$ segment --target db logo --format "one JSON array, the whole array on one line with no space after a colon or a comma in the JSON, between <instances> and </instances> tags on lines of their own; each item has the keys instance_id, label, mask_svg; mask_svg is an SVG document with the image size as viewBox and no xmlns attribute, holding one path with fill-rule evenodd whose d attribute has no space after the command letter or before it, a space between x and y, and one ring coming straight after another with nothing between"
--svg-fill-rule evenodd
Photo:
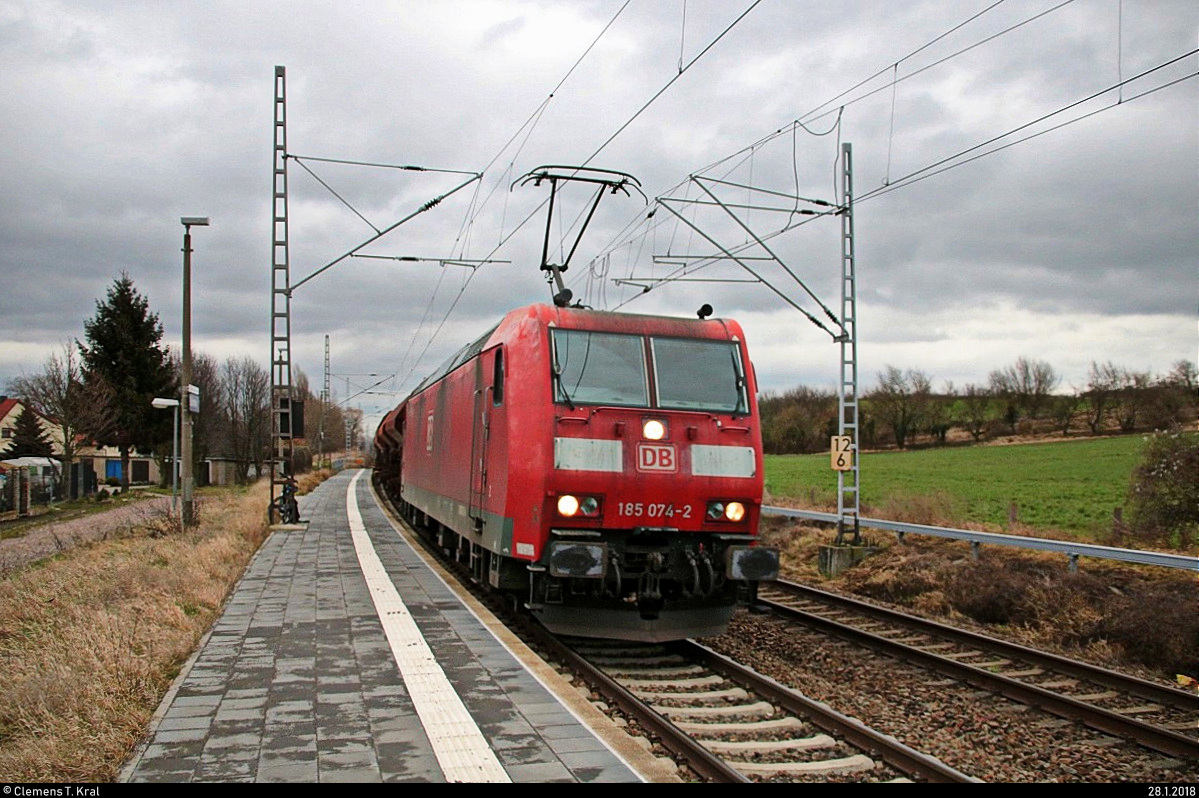
<instances>
[{"instance_id":1,"label":"db logo","mask_svg":"<svg viewBox=\"0 0 1199 798\"><path fill-rule=\"evenodd\" d=\"M677 460L675 447L670 444L654 444L642 443L638 445L637 455L638 459L637 466L638 471L654 471L673 472L677 471Z\"/></svg>"}]
</instances>

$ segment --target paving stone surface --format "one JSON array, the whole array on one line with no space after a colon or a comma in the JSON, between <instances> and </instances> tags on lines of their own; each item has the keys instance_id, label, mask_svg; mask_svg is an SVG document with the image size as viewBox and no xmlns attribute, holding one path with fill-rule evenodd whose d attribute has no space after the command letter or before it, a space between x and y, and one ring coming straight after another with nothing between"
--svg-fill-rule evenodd
<instances>
[{"instance_id":1,"label":"paving stone surface","mask_svg":"<svg viewBox=\"0 0 1199 798\"><path fill-rule=\"evenodd\" d=\"M355 471L340 473L300 500L303 524L274 531L253 559L217 622L160 707L150 734L122 771L122 782L446 782L436 754L402 678L359 565L347 519L347 490ZM628 764L599 740L501 645L392 528L371 495L367 478L360 478L354 491L375 551L454 688L512 782L641 782Z\"/></svg>"}]
</instances>

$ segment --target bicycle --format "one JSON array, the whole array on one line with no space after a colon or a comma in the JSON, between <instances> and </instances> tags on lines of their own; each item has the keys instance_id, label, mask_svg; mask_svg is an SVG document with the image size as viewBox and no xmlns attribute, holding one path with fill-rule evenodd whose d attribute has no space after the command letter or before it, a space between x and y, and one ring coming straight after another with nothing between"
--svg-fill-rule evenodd
<instances>
[{"instance_id":1,"label":"bicycle","mask_svg":"<svg viewBox=\"0 0 1199 798\"><path fill-rule=\"evenodd\" d=\"M296 524L301 522L298 504L295 495L298 489L294 480L290 478L284 482L281 495L273 500L268 508L268 519L271 523Z\"/></svg>"}]
</instances>

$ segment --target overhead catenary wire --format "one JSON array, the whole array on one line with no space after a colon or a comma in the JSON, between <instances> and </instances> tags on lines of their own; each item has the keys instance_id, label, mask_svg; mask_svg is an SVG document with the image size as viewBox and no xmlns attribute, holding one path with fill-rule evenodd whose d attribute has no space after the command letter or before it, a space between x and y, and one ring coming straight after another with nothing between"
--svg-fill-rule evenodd
<instances>
[{"instance_id":1,"label":"overhead catenary wire","mask_svg":"<svg viewBox=\"0 0 1199 798\"><path fill-rule=\"evenodd\" d=\"M626 0L574 62L545 98L496 153L482 170L482 174L487 174L524 132L523 139L516 151L517 156L524 148L550 102L629 6L631 0ZM413 364L402 379L401 384L409 379L439 334L477 273L478 269L472 270L447 309L440 322L430 335ZM475 220L503 182L503 174L510 174L512 162L479 203L473 201L460 230L459 239L473 226ZM482 260L489 260L544 206L544 202L520 221L506 236L501 225L499 240ZM423 317L413 337L413 341L425 324Z\"/></svg>"},{"instance_id":2,"label":"overhead catenary wire","mask_svg":"<svg viewBox=\"0 0 1199 798\"><path fill-rule=\"evenodd\" d=\"M374 231L375 235L335 259L290 287L292 291L349 257L358 257L363 248L381 238L418 214L429 210L470 183L477 181L481 184L483 175L525 131L525 143L549 102L632 1L627 0L623 4L548 95L489 162L483 171L476 172L311 156L292 156L313 178ZM469 179L446 193L427 202L416 212L385 228L380 228L371 222L338 192L301 160L307 161L396 169L410 171L435 172L470 175ZM456 238L459 243L468 235L475 218L495 188L479 203L479 188L477 185L469 210ZM442 320L413 364L413 370L437 336L478 269L472 268L470 275L460 288ZM477 265L495 261L492 256L499 249L498 245L487 258L477 260ZM444 263L462 262L465 258L450 258L440 259ZM522 227L533 214L529 215L517 228ZM423 319L417 330L417 335L425 323ZM426 308L426 314L432 305L432 301Z\"/></svg>"},{"instance_id":3,"label":"overhead catenary wire","mask_svg":"<svg viewBox=\"0 0 1199 798\"><path fill-rule=\"evenodd\" d=\"M694 57L679 69L678 73L672 77L626 121L614 132L583 162L583 166L588 165L614 140L692 67L701 59L735 27L743 20L760 4L761 0L754 0L747 8L711 41Z\"/></svg>"},{"instance_id":4,"label":"overhead catenary wire","mask_svg":"<svg viewBox=\"0 0 1199 798\"><path fill-rule=\"evenodd\" d=\"M834 110L838 114L842 113L845 107L861 101L878 92L889 88L894 92L898 83L908 80L923 72L982 45L1069 5L1072 0L1067 0L991 35L953 53L930 64L902 75L898 74L897 66L922 50L943 39L952 32L960 29L971 21L999 6L1001 2L993 3L968 19L956 25L897 61L893 61L886 67L870 78L857 84L852 88L839 95L837 99L849 98ZM857 195L854 201L859 203L874 198L895 189L927 178L972 161L1015 144L1063 127L1109 109L1108 107L1093 111L1079 118L1065 121L1047 130L1031 133L1016 141L1012 141L986 149L989 146L999 144L1003 139L1015 135L1040 121L1047 121L1057 114L1064 112L1077 102L1071 104L1023 125L1016 127L1001 135L990 138L980 144L974 145L946 158L942 158L919 169L913 170L901 177L891 180L890 175L890 149L888 149L888 185L875 191ZM831 101L827 101L807 113L799 116L790 124L750 146L755 146L768 142L778 135L790 134L792 138L793 156L798 131L802 130L815 135L814 124L834 112L825 110ZM660 215L655 223L652 208L648 214L640 213L616 237L622 242L615 246L623 246L627 243L632 244L631 228L641 228L646 231L659 229L663 221ZM536 215L542 204L519 223L516 227L509 231L504 231L495 247L491 252L493 254L510 241L514 235ZM864 94L852 96L855 91L868 84L871 80L889 71L892 73L892 79L887 85ZM1124 88L1137 78L1124 79L1122 71L1122 49L1118 59L1117 68L1121 74L1114 86L1121 96L1116 104L1128 101L1123 96ZM642 106L616 133L601 145L587 162L592 160L643 112L647 106ZM1135 99L1156 92L1182 80L1187 80L1195 76L1188 75L1168 84L1148 89L1130 98ZM735 153L698 171L697 174L704 174L717 168L739 154ZM449 317L448 312L422 351L426 352ZM451 306L450 313L475 275L472 272ZM827 135L835 130L840 138L840 130L835 121L824 134ZM795 195L799 196L798 183L798 170L792 172L796 185ZM580 279L595 279L595 273L580 275ZM603 258L616 247L606 250L596 257ZM528 141L528 135L532 130L526 130L522 144ZM788 224L784 230L790 230L800 226ZM779 233L763 236L763 240L768 240ZM655 97L659 96L669 86L668 82ZM646 236L637 236L644 245ZM610 262L606 262L605 271L611 269ZM680 69L683 67L680 45ZM539 108L539 112L544 112L544 102ZM516 136L509 140L509 145L516 140ZM1122 48L1122 27L1120 43ZM630 247L630 252L634 251L634 247ZM492 163L498 161L498 156Z\"/></svg>"},{"instance_id":5,"label":"overhead catenary wire","mask_svg":"<svg viewBox=\"0 0 1199 798\"><path fill-rule=\"evenodd\" d=\"M620 135L651 105L692 66L702 58L756 7L762 0L754 0L741 14L689 61L626 121L600 145L582 165L586 166ZM545 106L630 3L625 2L584 53L575 63L547 98L543 102L521 129L525 129L534 117L538 117L544 110ZM430 347L456 307L466 289L480 270L476 269L471 272L421 351L412 367L413 372ZM485 255L483 259L490 259L546 205L548 198L540 203L527 215ZM502 154L520 134L519 130L489 163L484 172L497 162ZM524 135L526 142L531 130ZM493 186L489 196L496 190ZM405 380L411 375L405 375Z\"/></svg>"},{"instance_id":6,"label":"overhead catenary wire","mask_svg":"<svg viewBox=\"0 0 1199 798\"><path fill-rule=\"evenodd\" d=\"M331 194L360 219L370 227L378 234L381 230L370 221L340 194L335 190L323 179L314 172L304 161L297 156L285 156L293 160Z\"/></svg>"},{"instance_id":7,"label":"overhead catenary wire","mask_svg":"<svg viewBox=\"0 0 1199 798\"><path fill-rule=\"evenodd\" d=\"M631 0L626 1L559 82L551 93L538 107L492 159L481 173L476 173L475 179L481 180L483 176L499 159L524 130L526 143L533 127L540 118L549 102L565 82L629 5ZM685 64L680 64L679 72L661 88L644 104L599 147L585 163L589 163L618 136L692 66L706 54L762 0L755 1L743 12L697 55ZM438 325L430 335L410 369L409 376L423 358L441 331L479 270L472 269L447 309ZM376 231L376 235L358 247L346 253L296 284L293 289L300 284L312 279L342 260L356 253L363 247L394 229L398 224L381 230L371 225ZM482 261L491 260L493 255L533 218L544 205L544 200L540 205L522 219L508 235L502 236L500 240ZM460 233L469 229L482 207L493 194L499 184L498 182L479 205L472 202L472 209ZM358 214L368 225L372 224L360 214ZM345 205L350 206L343 198L338 197ZM476 188L476 199L479 192ZM430 205L421 210L426 210Z\"/></svg>"},{"instance_id":8,"label":"overhead catenary wire","mask_svg":"<svg viewBox=\"0 0 1199 798\"><path fill-rule=\"evenodd\" d=\"M974 145L926 165L875 189L858 195L854 202L859 205L898 189L946 172L1027 141L1068 126L1192 79L1199 77L1199 71L1189 73L1101 107L1042 130L1038 130L1020 138L989 149L985 148L1031 127L1133 83L1168 67L1199 54L1198 47L1122 81L1116 85L1109 86ZM770 240L811 220L807 219L797 224L789 224L780 229L762 236L762 240ZM648 288L615 306L620 308L648 293ZM677 269L664 277L658 282L668 282L683 271ZM708 263L689 266L692 273L719 260L715 259ZM747 247L743 246L729 249L736 255Z\"/></svg>"},{"instance_id":9,"label":"overhead catenary wire","mask_svg":"<svg viewBox=\"0 0 1199 798\"><path fill-rule=\"evenodd\" d=\"M524 135L520 145L516 150L504 174L510 174L516 156L520 154L549 105L559 91L629 6L632 0L626 0L574 62L548 94L489 161L482 171L486 175L509 149L517 139ZM467 220L464 224L473 223L473 220L494 194L505 182L502 174L494 183L478 208L472 208Z\"/></svg>"},{"instance_id":10,"label":"overhead catenary wire","mask_svg":"<svg viewBox=\"0 0 1199 798\"><path fill-rule=\"evenodd\" d=\"M979 19L1002 4L1005 0L997 0L988 6L916 48L888 66L880 69L829 99L820 103L810 110L797 116L794 120L738 150L696 170L691 174L705 174L730 161L748 154L778 137L793 132L797 127L813 135L825 135L837 129L836 120L824 134L813 131L808 125L831 114L836 114L838 120L847 108L893 86L891 82L861 95L851 96L859 89L869 84L892 69L892 64L901 64ZM1012 33L1071 4L1075 0L1064 0L1057 4L944 56L909 73L894 82L904 82L999 38ZM679 190L688 180L684 179L667 189L667 193Z\"/></svg>"},{"instance_id":11,"label":"overhead catenary wire","mask_svg":"<svg viewBox=\"0 0 1199 798\"><path fill-rule=\"evenodd\" d=\"M752 160L758 149L776 138L789 132L792 137L793 159L794 165L795 132L800 129L813 135L819 134L811 129L810 123L826 115L820 112L834 102L850 96L856 91L887 71L892 71L893 78L886 86L850 98L835 109L839 121L846 105L858 102L888 86L893 89L898 82L911 79L924 72L1025 26L1069 5L1073 0L1067 0L1030 16L917 69L912 71L901 78L895 73L897 66L1000 5L1003 0L999 0L921 46L830 100L823 102L807 113L798 117L790 124L777 129L770 134L731 154L709 164L693 173L687 180L677 184L666 193L675 192L696 176L713 172L719 167L740 158L742 163ZM978 158L964 158L969 152L1015 134L1019 131L1115 89L1121 93L1121 98L1114 105L1127 100L1123 96L1123 89L1133 81L1179 60L1194 55L1192 51L1133 78L1126 80L1121 77L1116 84L1008 131L1003 134L924 167L894 181L890 179L890 149L888 153L887 178L882 188L857 196L854 202L859 203L880 195L902 184L909 184ZM630 221L601 252L618 249L633 238L645 235L657 225L648 224L653 215L652 211ZM1193 77L1188 75L1179 79L1143 92L1137 98ZM786 225L783 229L762 237L766 239L772 238L798 225ZM644 291L616 305L618 308L640 297ZM835 121L830 128L821 135L841 129ZM1002 147L997 147L987 152L994 152L1019 142L1012 142ZM1020 139L1027 140L1048 131L1048 130ZM795 194L799 195L797 174L793 174L797 188ZM641 233L635 233L634 229L642 226L646 229ZM1066 122L1051 129L1057 129L1073 122ZM1120 30L1120 41L1123 35L1121 15ZM1122 63L1122 50L1117 59Z\"/></svg>"},{"instance_id":12,"label":"overhead catenary wire","mask_svg":"<svg viewBox=\"0 0 1199 798\"><path fill-rule=\"evenodd\" d=\"M701 59L739 24L760 4L761 0L754 0L742 12L717 35L694 57L684 65L680 59L679 70L602 143L580 166L586 167L674 84L687 71ZM565 239L576 227L586 212L585 208L580 210L574 221L561 235L561 241ZM521 222L521 226L546 205L548 199L541 203L534 209L534 213ZM577 284L578 277L571 284Z\"/></svg>"},{"instance_id":13,"label":"overhead catenary wire","mask_svg":"<svg viewBox=\"0 0 1199 798\"><path fill-rule=\"evenodd\" d=\"M859 195L854 201L859 203L878 197L896 189L937 175L1053 131L1057 130L1186 81L1199 77L1199 71L1192 72L1128 97L1124 97L1099 108L994 148L982 151L968 158L966 156L1029 128L1115 91L1121 92L1128 85L1199 53L1199 47L1120 82L1102 89L972 146L913 171L891 183Z\"/></svg>"}]
</instances>

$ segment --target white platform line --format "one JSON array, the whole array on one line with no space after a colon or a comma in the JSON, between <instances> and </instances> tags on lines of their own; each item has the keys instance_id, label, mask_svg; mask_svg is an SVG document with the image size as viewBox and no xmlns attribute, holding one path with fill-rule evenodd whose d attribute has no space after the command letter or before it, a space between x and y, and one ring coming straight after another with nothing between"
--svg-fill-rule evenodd
<instances>
[{"instance_id":1,"label":"white platform line","mask_svg":"<svg viewBox=\"0 0 1199 798\"><path fill-rule=\"evenodd\" d=\"M356 484L364 472L360 470L351 480L347 493L347 512L351 533L361 568L397 665L447 781L461 783L511 783L510 779L450 683L392 583L370 541L357 502L355 492Z\"/></svg>"}]
</instances>

